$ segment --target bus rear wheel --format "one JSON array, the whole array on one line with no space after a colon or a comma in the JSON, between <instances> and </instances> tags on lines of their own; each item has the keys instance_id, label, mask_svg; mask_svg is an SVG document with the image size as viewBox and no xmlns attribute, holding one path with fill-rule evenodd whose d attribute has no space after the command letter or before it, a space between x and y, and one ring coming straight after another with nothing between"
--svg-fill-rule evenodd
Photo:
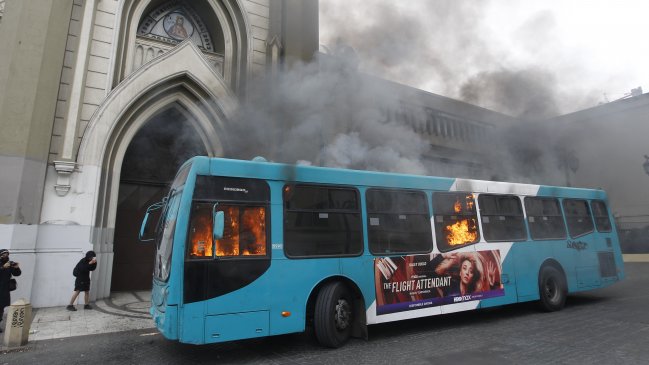
<instances>
[{"instance_id":1,"label":"bus rear wheel","mask_svg":"<svg viewBox=\"0 0 649 365\"><path fill-rule=\"evenodd\" d=\"M541 270L539 276L539 284L540 304L542 309L549 312L561 310L565 304L567 293L567 286L563 274L556 268L552 266L544 266Z\"/></svg>"},{"instance_id":2,"label":"bus rear wheel","mask_svg":"<svg viewBox=\"0 0 649 365\"><path fill-rule=\"evenodd\" d=\"M326 347L337 348L343 345L350 338L354 318L353 307L353 299L346 285L340 282L332 282L324 286L319 292L315 303L314 324L316 337L319 343Z\"/></svg>"}]
</instances>

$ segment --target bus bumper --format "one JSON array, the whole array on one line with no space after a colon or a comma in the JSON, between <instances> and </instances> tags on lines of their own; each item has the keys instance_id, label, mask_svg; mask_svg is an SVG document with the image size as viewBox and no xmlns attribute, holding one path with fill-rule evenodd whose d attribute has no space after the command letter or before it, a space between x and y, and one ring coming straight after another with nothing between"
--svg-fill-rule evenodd
<instances>
[{"instance_id":1,"label":"bus bumper","mask_svg":"<svg viewBox=\"0 0 649 365\"><path fill-rule=\"evenodd\" d=\"M177 305L170 305L166 307L165 312L161 312L154 307L151 308L151 314L155 324L158 330L162 333L164 337L170 340L178 340L178 324Z\"/></svg>"}]
</instances>

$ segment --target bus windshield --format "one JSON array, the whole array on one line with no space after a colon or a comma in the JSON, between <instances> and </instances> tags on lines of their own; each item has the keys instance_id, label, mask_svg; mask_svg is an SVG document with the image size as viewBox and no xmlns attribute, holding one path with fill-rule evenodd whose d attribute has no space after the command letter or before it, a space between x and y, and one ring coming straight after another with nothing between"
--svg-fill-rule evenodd
<instances>
[{"instance_id":1,"label":"bus windshield","mask_svg":"<svg viewBox=\"0 0 649 365\"><path fill-rule=\"evenodd\" d=\"M169 276L171 264L171 256L173 245L173 239L179 207L179 204L182 191L172 190L167 203L166 208L160 220L156 242L156 252L154 270L154 277L165 282Z\"/></svg>"},{"instance_id":2,"label":"bus windshield","mask_svg":"<svg viewBox=\"0 0 649 365\"><path fill-rule=\"evenodd\" d=\"M188 175L191 165L187 165L179 172L171 187L167 201L156 230L156 253L154 267L154 277L159 280L163 281L167 281L169 277L171 265L171 260L173 244L173 240L183 187Z\"/></svg>"}]
</instances>

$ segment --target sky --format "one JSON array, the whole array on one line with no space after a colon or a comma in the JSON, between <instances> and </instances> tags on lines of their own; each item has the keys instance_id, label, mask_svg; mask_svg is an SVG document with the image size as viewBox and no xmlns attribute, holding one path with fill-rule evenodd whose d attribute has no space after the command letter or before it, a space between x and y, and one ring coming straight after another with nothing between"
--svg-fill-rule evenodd
<instances>
[{"instance_id":1,"label":"sky","mask_svg":"<svg viewBox=\"0 0 649 365\"><path fill-rule=\"evenodd\" d=\"M647 37L649 1L643 0L562 0L413 0L403 1L379 0L320 0L320 36L321 50L334 53L341 45L351 46L358 55L361 71L438 94L462 100L510 115L540 119L584 109L624 97L638 86L649 92L649 43Z\"/></svg>"}]
</instances>

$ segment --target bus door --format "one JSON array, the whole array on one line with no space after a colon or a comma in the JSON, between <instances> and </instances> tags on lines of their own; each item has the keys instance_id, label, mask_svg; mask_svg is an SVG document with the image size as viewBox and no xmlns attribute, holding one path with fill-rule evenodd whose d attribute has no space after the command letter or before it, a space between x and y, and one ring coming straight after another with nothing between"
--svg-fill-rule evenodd
<instances>
[{"instance_id":1,"label":"bus door","mask_svg":"<svg viewBox=\"0 0 649 365\"><path fill-rule=\"evenodd\" d=\"M566 245L566 249L570 258L571 256L575 269L577 288L587 288L601 285L599 271L597 254L600 248L600 238L595 231L591 212L587 200L581 199L563 199L563 205L569 236Z\"/></svg>"},{"instance_id":2,"label":"bus door","mask_svg":"<svg viewBox=\"0 0 649 365\"><path fill-rule=\"evenodd\" d=\"M265 336L269 335L269 302L259 298L269 298L269 285L261 282L261 278L270 266L269 233L269 209L270 191L267 183L262 180L231 178L212 176L197 176L191 210L187 245L185 255L185 266L183 282L184 321L187 335L202 339L206 343ZM197 323L193 330L191 323Z\"/></svg>"},{"instance_id":3,"label":"bus door","mask_svg":"<svg viewBox=\"0 0 649 365\"><path fill-rule=\"evenodd\" d=\"M607 278L617 280L618 271L615 262L615 256L613 246L614 241L616 238L605 202L601 200L592 200L591 205L596 230L598 233L596 236L596 243L597 257L595 258L599 264L599 271L600 277L604 280Z\"/></svg>"}]
</instances>

